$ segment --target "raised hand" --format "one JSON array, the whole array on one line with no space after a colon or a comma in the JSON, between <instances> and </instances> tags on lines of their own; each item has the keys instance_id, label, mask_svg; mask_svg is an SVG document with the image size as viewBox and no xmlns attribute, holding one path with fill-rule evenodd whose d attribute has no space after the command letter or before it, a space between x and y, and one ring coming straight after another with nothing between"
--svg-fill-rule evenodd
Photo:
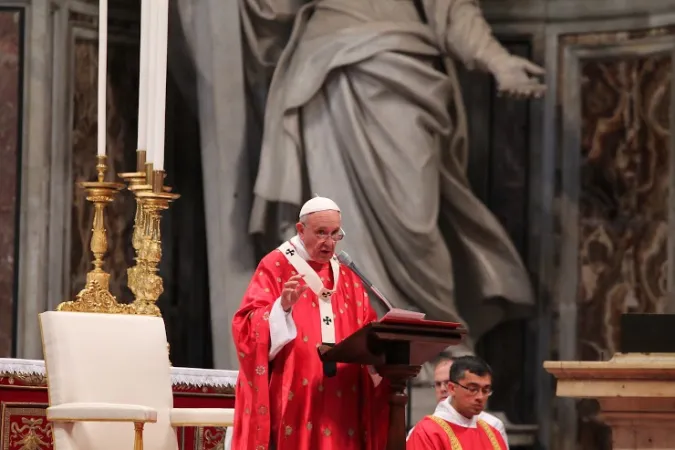
<instances>
[{"instance_id":1,"label":"raised hand","mask_svg":"<svg viewBox=\"0 0 675 450\"><path fill-rule=\"evenodd\" d=\"M288 312L296 302L297 302L301 295L308 287L307 285L301 282L305 275L298 274L291 277L284 285L281 296L281 305L284 311Z\"/></svg>"},{"instance_id":2,"label":"raised hand","mask_svg":"<svg viewBox=\"0 0 675 450\"><path fill-rule=\"evenodd\" d=\"M540 82L538 77L545 74L545 70L539 66L524 58L518 56L510 55L496 65L491 70L496 80L499 93L517 98L540 98L546 90L546 86Z\"/></svg>"}]
</instances>

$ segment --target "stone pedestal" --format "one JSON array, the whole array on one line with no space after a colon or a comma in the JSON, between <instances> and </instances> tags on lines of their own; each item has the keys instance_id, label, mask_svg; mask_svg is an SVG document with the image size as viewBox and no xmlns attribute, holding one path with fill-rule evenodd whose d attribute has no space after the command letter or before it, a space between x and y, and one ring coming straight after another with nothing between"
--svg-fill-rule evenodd
<instances>
[{"instance_id":1,"label":"stone pedestal","mask_svg":"<svg viewBox=\"0 0 675 450\"><path fill-rule=\"evenodd\" d=\"M617 353L610 361L600 362L572 361L546 361L543 367L557 378L557 396L564 397L598 399L601 409L600 418L612 428L613 449L618 450L647 449L675 450L675 353L669 354Z\"/></svg>"}]
</instances>

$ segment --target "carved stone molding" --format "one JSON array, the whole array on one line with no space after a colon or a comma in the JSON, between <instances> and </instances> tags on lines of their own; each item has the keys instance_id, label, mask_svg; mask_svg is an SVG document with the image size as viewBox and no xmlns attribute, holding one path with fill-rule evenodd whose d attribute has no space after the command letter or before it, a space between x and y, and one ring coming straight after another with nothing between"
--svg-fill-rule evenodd
<instances>
[{"instance_id":1,"label":"carved stone molding","mask_svg":"<svg viewBox=\"0 0 675 450\"><path fill-rule=\"evenodd\" d=\"M597 19L609 20L619 18L630 18L636 23L641 23L643 27L651 27L649 17L675 13L675 0L650 0L626 2L619 2L611 0L489 0L480 2L487 18L491 23L500 22L579 22Z\"/></svg>"}]
</instances>

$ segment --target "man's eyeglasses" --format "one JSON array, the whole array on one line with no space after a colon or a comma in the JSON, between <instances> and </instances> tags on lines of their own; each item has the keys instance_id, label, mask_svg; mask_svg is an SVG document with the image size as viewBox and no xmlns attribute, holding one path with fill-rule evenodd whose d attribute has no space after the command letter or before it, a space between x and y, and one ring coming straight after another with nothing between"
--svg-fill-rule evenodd
<instances>
[{"instance_id":1,"label":"man's eyeglasses","mask_svg":"<svg viewBox=\"0 0 675 450\"><path fill-rule=\"evenodd\" d=\"M478 395L476 394L481 393L485 396L488 397L492 395L493 391L491 386L487 386L482 388L476 385L465 386L457 382L452 383L466 390L473 396Z\"/></svg>"},{"instance_id":2,"label":"man's eyeglasses","mask_svg":"<svg viewBox=\"0 0 675 450\"><path fill-rule=\"evenodd\" d=\"M434 381L432 384L432 386L438 389L439 388L447 386L448 383L450 383L450 380L443 380L439 381Z\"/></svg>"},{"instance_id":3,"label":"man's eyeglasses","mask_svg":"<svg viewBox=\"0 0 675 450\"><path fill-rule=\"evenodd\" d=\"M342 240L345 236L345 231L341 228L337 231L331 234L329 234L323 231L313 232L317 238L323 241L324 240L328 239L329 237L334 241L338 241Z\"/></svg>"}]
</instances>

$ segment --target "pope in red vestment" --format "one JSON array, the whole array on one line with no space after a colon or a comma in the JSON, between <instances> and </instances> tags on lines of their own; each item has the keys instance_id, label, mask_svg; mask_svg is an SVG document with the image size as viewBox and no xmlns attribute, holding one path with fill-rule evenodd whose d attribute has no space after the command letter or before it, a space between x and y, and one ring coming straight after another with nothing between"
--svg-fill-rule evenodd
<instances>
[{"instance_id":1,"label":"pope in red vestment","mask_svg":"<svg viewBox=\"0 0 675 450\"><path fill-rule=\"evenodd\" d=\"M491 370L485 362L474 356L466 356L455 359L450 370L450 381L448 385L449 397L439 403L433 415L426 417L415 426L406 442L406 450L508 450L508 446L504 426L495 416L489 416L491 420L485 420L487 416L483 411L485 407L487 397L492 393L492 377Z\"/></svg>"},{"instance_id":2,"label":"pope in red vestment","mask_svg":"<svg viewBox=\"0 0 675 450\"><path fill-rule=\"evenodd\" d=\"M262 259L233 320L233 335L240 364L235 400L235 419L232 448L240 450L385 450L388 421L388 384L370 368L352 364L337 364L336 370L327 369L319 358L317 347L321 344L337 343L376 318L360 280L352 271L338 262L334 255L336 242L344 236L340 223L340 209L329 199L317 197L303 205L297 226L298 234Z\"/></svg>"}]
</instances>

